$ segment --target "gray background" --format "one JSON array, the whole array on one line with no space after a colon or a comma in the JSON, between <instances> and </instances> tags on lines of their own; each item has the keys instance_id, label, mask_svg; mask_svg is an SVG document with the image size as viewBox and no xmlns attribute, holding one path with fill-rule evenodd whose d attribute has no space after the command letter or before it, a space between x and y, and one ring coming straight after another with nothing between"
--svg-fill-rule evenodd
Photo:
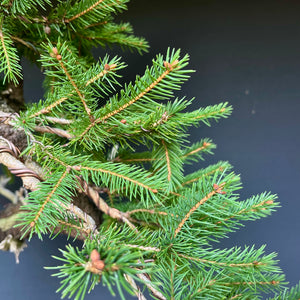
<instances>
[{"instance_id":1,"label":"gray background","mask_svg":"<svg viewBox=\"0 0 300 300\"><path fill-rule=\"evenodd\" d=\"M214 156L208 157L206 161L191 167L188 171L222 160L228 160L235 168L236 173L241 173L244 188L241 192L241 200L266 190L278 194L282 207L270 217L254 222L246 222L246 226L223 241L218 247L242 246L252 244L258 246L267 243L266 252L277 252L280 265L286 274L286 278L292 286L300 280L300 251L300 197L299 192L300 166L299 153L300 139L299 135L300 121L299 115L300 107L300 2L283 0L263 1L226 1L222 0L192 1L160 1L132 0L129 6L129 10L118 18L132 23L137 35L144 36L149 41L151 48L150 52L142 56L128 53L121 54L129 66L123 73L125 82L134 79L135 74L142 74L145 67L158 52L165 53L168 46L179 48L191 55L191 67L197 71L178 94L196 98L193 108L229 101L235 110L229 119L224 119L210 128L204 126L190 130L191 140L196 141L203 137L211 137L218 146ZM34 238L20 257L20 265L15 264L13 255L0 252L0 287L1 299L60 299L54 292L58 285L58 280L49 276L51 272L42 269L42 266L54 265L55 261L49 255L59 255L57 248L64 248L65 238L59 238L51 242L47 238L42 242ZM28 101L36 101L42 97L41 78L37 69L25 62L25 94ZM110 299L107 290L98 287L85 299ZM121 53L116 46L107 51L112 54Z\"/></svg>"}]
</instances>

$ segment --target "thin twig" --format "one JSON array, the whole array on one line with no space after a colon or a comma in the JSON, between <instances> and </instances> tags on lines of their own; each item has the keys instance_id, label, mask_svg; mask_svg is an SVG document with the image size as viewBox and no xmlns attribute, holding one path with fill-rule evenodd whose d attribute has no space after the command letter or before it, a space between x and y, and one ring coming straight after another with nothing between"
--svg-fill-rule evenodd
<instances>
[{"instance_id":1,"label":"thin twig","mask_svg":"<svg viewBox=\"0 0 300 300\"><path fill-rule=\"evenodd\" d=\"M53 123L64 125L69 125L73 123L73 120L72 120L61 118L46 116L45 115L45 119L50 122Z\"/></svg>"},{"instance_id":2,"label":"thin twig","mask_svg":"<svg viewBox=\"0 0 300 300\"><path fill-rule=\"evenodd\" d=\"M157 299L162 300L166 300L167 298L159 291L154 287L152 282L150 280L146 275L147 274L140 273L135 274L137 275L151 291L152 293Z\"/></svg>"},{"instance_id":3,"label":"thin twig","mask_svg":"<svg viewBox=\"0 0 300 300\"><path fill-rule=\"evenodd\" d=\"M5 198L9 200L14 204L16 204L18 201L17 195L5 187L7 183L8 183L10 179L9 177L1 176L0 177L0 194L5 197Z\"/></svg>"},{"instance_id":4,"label":"thin twig","mask_svg":"<svg viewBox=\"0 0 300 300\"><path fill-rule=\"evenodd\" d=\"M75 137L66 131L62 129L58 128L54 128L47 126L35 126L34 130L43 133L48 133L55 134L61 137L68 138L66 139L71 139Z\"/></svg>"},{"instance_id":5,"label":"thin twig","mask_svg":"<svg viewBox=\"0 0 300 300\"><path fill-rule=\"evenodd\" d=\"M143 294L140 289L137 285L132 277L127 274L124 274L124 277L126 281L130 284L133 289L133 290L136 295L138 299L139 300L147 300Z\"/></svg>"},{"instance_id":6,"label":"thin twig","mask_svg":"<svg viewBox=\"0 0 300 300\"><path fill-rule=\"evenodd\" d=\"M77 178L82 189L81 189L87 196L91 198L97 207L103 212L109 216L113 218L121 221L127 224L134 232L138 233L137 227L133 225L126 216L126 213L124 213L115 208L110 207L99 195L98 191L97 191L90 186L83 180L78 177Z\"/></svg>"}]
</instances>

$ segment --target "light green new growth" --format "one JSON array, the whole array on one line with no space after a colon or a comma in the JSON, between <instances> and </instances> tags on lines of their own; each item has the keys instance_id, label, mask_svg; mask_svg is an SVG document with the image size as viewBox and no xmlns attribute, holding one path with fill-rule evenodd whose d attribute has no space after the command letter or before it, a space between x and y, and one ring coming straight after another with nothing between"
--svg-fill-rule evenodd
<instances>
[{"instance_id":1,"label":"light green new growth","mask_svg":"<svg viewBox=\"0 0 300 300\"><path fill-rule=\"evenodd\" d=\"M30 105L14 121L14 126L28 135L28 147L21 155L27 155L42 166L43 175L37 188L30 192L19 218L24 234L43 236L52 232L54 236L62 231L85 240L83 247L78 249L69 244L59 257L55 257L62 265L55 267L57 277L63 278L59 290L63 297L70 296L80 300L101 281L115 295L115 286L121 298L125 299L124 290L134 295L141 293L135 282L147 287L153 299L261 299L261 293L275 293L274 300L300 298L300 287L289 290L284 287L284 276L277 264L275 253L265 254L263 246L259 248L252 247L223 249L214 249L212 244L238 228L242 221L258 219L269 215L279 205L276 196L266 192L243 201L239 200L240 178L233 172L230 163L222 161L187 175L183 173L185 164L196 163L216 147L208 137L192 145L187 144L187 130L189 126L208 125L231 114L232 108L226 103L200 108L191 112L185 112L192 100L176 98L176 93L193 71L188 69L189 56L181 54L180 50L168 49L165 55L157 55L143 75L120 88L118 80L125 65L120 58L106 56L95 62L90 51L93 46L114 44L141 52L147 50L148 44L144 39L133 36L131 26L127 23L116 24L113 19L115 14L126 9L127 0L97 0L42 1L16 0L1 2L0 15L0 67L6 81L18 82L22 76L18 57L26 56L43 69L45 76L45 98L38 103ZM80 195L88 196L103 214L103 222L97 228L91 217L75 209L72 203ZM99 98L105 98L106 105L99 107Z\"/></svg>"}]
</instances>

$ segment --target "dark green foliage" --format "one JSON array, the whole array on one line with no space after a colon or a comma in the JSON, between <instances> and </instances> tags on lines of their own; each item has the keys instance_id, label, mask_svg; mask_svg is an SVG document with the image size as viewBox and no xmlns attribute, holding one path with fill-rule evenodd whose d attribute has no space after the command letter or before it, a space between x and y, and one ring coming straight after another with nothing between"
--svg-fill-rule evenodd
<instances>
[{"instance_id":1,"label":"dark green foliage","mask_svg":"<svg viewBox=\"0 0 300 300\"><path fill-rule=\"evenodd\" d=\"M154 299L260 299L260 293L278 292L274 299L293 299L299 295L299 287L289 291L284 289L284 277L275 259L276 253L264 254L264 247L216 249L212 245L242 225L242 221L259 219L268 215L279 206L276 196L266 192L243 201L239 200L240 177L234 173L229 163L219 162L184 176L185 164L195 164L217 146L206 137L193 145L188 144L188 126L211 125L212 121L227 117L233 109L227 102L187 112L192 100L174 98L176 93L194 70L188 70L189 55L181 55L180 50L168 49L165 55L157 55L143 74L117 92L119 72L125 66L120 58L106 56L94 62L90 51L93 46L116 44L141 52L148 49L144 39L133 36L131 27L128 23L115 24L112 16L126 8L127 0L107 0L57 1L55 5L50 1L3 1L0 9L2 45L0 65L6 80L17 83L21 75L18 56L25 55L42 68L45 75L45 97L39 103L31 105L14 120L15 127L26 132L29 143L23 153L40 164L44 173L39 186L30 193L19 219L24 233L37 234L39 238L48 233L54 236L64 231L70 236L84 238L84 245L81 249L68 246L57 259L63 263L54 275L62 279L60 290L62 295L82 299L100 280L115 295L114 286L125 300L123 289L133 294L138 293L131 280L140 282L152 291ZM87 195L103 213L103 222L97 229L85 213L81 215L73 208L73 199L82 194ZM96 261L91 257L94 250L99 256ZM104 106L99 105L99 98L107 100Z\"/></svg>"}]
</instances>

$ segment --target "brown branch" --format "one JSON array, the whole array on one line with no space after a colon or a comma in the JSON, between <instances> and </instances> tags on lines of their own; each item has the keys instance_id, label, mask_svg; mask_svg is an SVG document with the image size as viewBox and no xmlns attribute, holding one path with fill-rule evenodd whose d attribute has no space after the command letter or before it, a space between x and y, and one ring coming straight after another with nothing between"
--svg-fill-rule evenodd
<instances>
[{"instance_id":1,"label":"brown branch","mask_svg":"<svg viewBox=\"0 0 300 300\"><path fill-rule=\"evenodd\" d=\"M28 169L23 163L13 156L8 152L0 152L0 163L4 165L9 169L16 170L28 170ZM32 172L30 175L27 171L22 178L23 184L26 189L32 190L36 190L38 185L38 184L41 181L36 177L32 175L36 172ZM7 143L0 139L0 147L5 147L9 149L9 148Z\"/></svg>"},{"instance_id":2,"label":"brown branch","mask_svg":"<svg viewBox=\"0 0 300 300\"><path fill-rule=\"evenodd\" d=\"M55 134L61 137L69 139L71 139L75 137L68 132L62 129L58 128L54 128L47 126L35 126L34 130L43 133L48 133Z\"/></svg>"},{"instance_id":3,"label":"brown branch","mask_svg":"<svg viewBox=\"0 0 300 300\"><path fill-rule=\"evenodd\" d=\"M8 152L2 152L0 155L0 164L3 164L11 170L18 170L18 176L20 176L23 182L24 187L29 190L34 191L39 188L39 184L42 180L40 176L41 176L42 172L41 170L35 171L31 169ZM66 205L60 202L60 206L69 211L73 216L77 216L80 219L84 221L84 225L87 230L95 231L96 225L94 219L87 214L78 207L72 204ZM0 146L9 148L7 143L0 139ZM31 166L36 166L31 161Z\"/></svg>"},{"instance_id":4,"label":"brown branch","mask_svg":"<svg viewBox=\"0 0 300 300\"><path fill-rule=\"evenodd\" d=\"M135 213L144 212L152 214L155 214L168 215L168 213L159 211L155 211L154 209L135 209L131 211L127 211L126 214L126 215L130 216L130 215Z\"/></svg>"},{"instance_id":5,"label":"brown branch","mask_svg":"<svg viewBox=\"0 0 300 300\"><path fill-rule=\"evenodd\" d=\"M76 233L71 234L75 237L77 233L77 231L80 231L85 234L85 235L84 239L85 238L91 233L91 231L82 226L80 226L67 222L61 221L63 220L58 220L58 223L60 223L63 229L65 227L63 226L71 227L69 228L74 228L76 232Z\"/></svg>"},{"instance_id":6,"label":"brown branch","mask_svg":"<svg viewBox=\"0 0 300 300\"><path fill-rule=\"evenodd\" d=\"M46 120L52 123L55 123L63 125L69 125L73 123L73 120L66 119L62 118L52 117L47 116L44 118L48 119Z\"/></svg>"},{"instance_id":7,"label":"brown branch","mask_svg":"<svg viewBox=\"0 0 300 300\"><path fill-rule=\"evenodd\" d=\"M124 246L126 246L130 248L136 248L141 250L148 251L160 252L162 250L156 247L142 246L138 245L124 244Z\"/></svg>"},{"instance_id":8,"label":"brown branch","mask_svg":"<svg viewBox=\"0 0 300 300\"><path fill-rule=\"evenodd\" d=\"M132 287L135 294L137 296L138 300L147 300L140 289L137 285L132 277L125 273L124 272L124 277L125 279L130 285Z\"/></svg>"},{"instance_id":9,"label":"brown branch","mask_svg":"<svg viewBox=\"0 0 300 300\"><path fill-rule=\"evenodd\" d=\"M230 300L236 299L243 296L243 294L238 294L234 296L229 299Z\"/></svg>"},{"instance_id":10,"label":"brown branch","mask_svg":"<svg viewBox=\"0 0 300 300\"><path fill-rule=\"evenodd\" d=\"M10 179L9 177L0 176L0 195L4 196L6 199L10 200L13 204L17 204L18 200L17 194L10 191L10 190L6 188L6 185Z\"/></svg>"},{"instance_id":11,"label":"brown branch","mask_svg":"<svg viewBox=\"0 0 300 300\"><path fill-rule=\"evenodd\" d=\"M20 43L32 50L35 50L33 51L37 52L37 49L36 48L32 46L33 45L29 43L18 37L14 36L10 36L11 39Z\"/></svg>"},{"instance_id":12,"label":"brown branch","mask_svg":"<svg viewBox=\"0 0 300 300\"><path fill-rule=\"evenodd\" d=\"M140 278L143 282L150 290L155 297L160 300L167 300L167 298L159 291L154 287L152 282L150 281L149 277L142 273L137 273L136 276Z\"/></svg>"},{"instance_id":13,"label":"brown branch","mask_svg":"<svg viewBox=\"0 0 300 300\"><path fill-rule=\"evenodd\" d=\"M126 214L122 212L115 208L110 207L104 200L100 197L98 192L86 183L86 181L81 180L78 176L77 178L80 185L81 189L79 189L79 192L82 191L90 198L91 198L97 207L103 212L107 215L114 219L121 221L127 224L134 232L138 233L138 231L136 227L132 224L126 216Z\"/></svg>"},{"instance_id":14,"label":"brown branch","mask_svg":"<svg viewBox=\"0 0 300 300\"><path fill-rule=\"evenodd\" d=\"M101 22L93 23L86 26L83 28L86 29L92 27L94 27L100 25L104 25L108 23L108 21L103 21Z\"/></svg>"},{"instance_id":15,"label":"brown branch","mask_svg":"<svg viewBox=\"0 0 300 300\"><path fill-rule=\"evenodd\" d=\"M151 158L144 158L128 159L123 159L118 157L113 161L118 162L142 162L153 161L157 159Z\"/></svg>"}]
</instances>

